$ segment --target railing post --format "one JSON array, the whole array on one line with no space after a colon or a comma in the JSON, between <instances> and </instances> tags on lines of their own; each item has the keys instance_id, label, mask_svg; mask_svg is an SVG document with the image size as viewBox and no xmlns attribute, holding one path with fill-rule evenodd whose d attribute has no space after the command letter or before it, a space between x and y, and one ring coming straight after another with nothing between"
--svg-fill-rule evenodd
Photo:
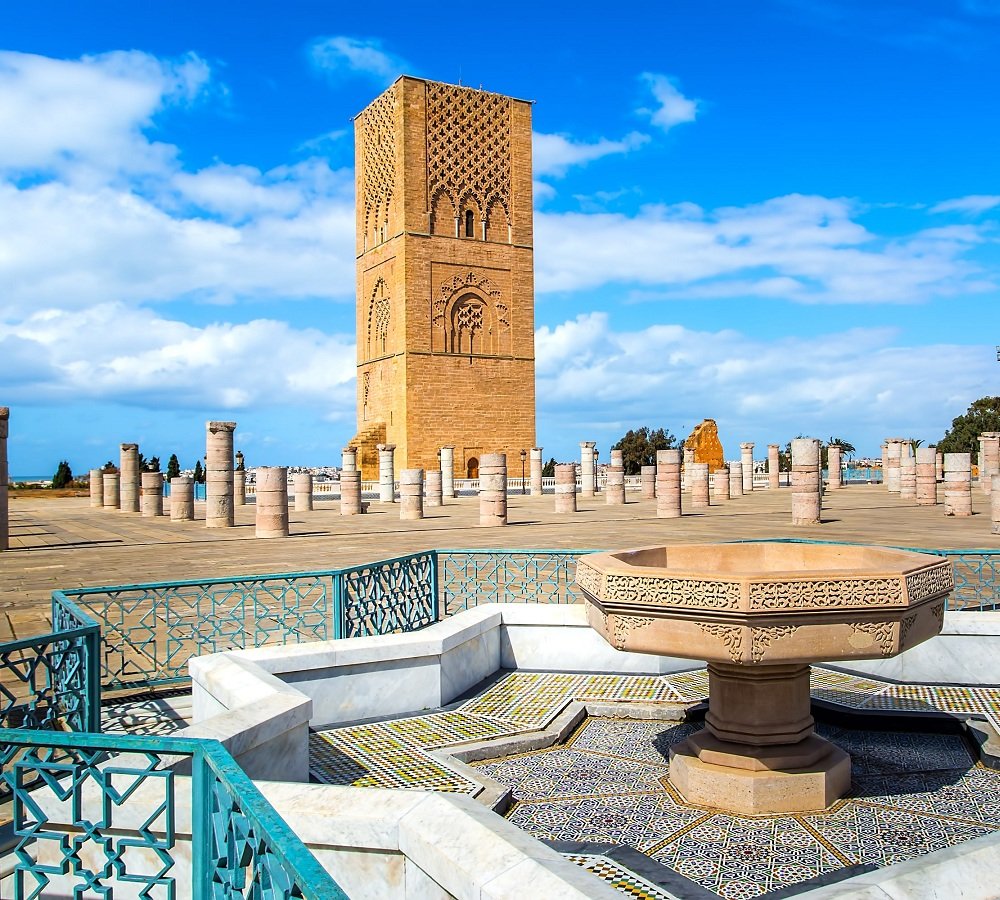
<instances>
[{"instance_id":1,"label":"railing post","mask_svg":"<svg viewBox=\"0 0 1000 900\"><path fill-rule=\"evenodd\" d=\"M102 732L101 704L101 689L100 666L102 641L100 625L94 625L87 633L85 638L86 652L86 695L87 721L85 729L91 732L98 733Z\"/></svg>"},{"instance_id":2,"label":"railing post","mask_svg":"<svg viewBox=\"0 0 1000 900\"><path fill-rule=\"evenodd\" d=\"M432 606L432 619L435 621L440 621L442 617L441 612L441 606L439 588L439 578L438 569L439 553L436 549L430 550L431 560L430 572L431 576Z\"/></svg>"},{"instance_id":3,"label":"railing post","mask_svg":"<svg viewBox=\"0 0 1000 900\"><path fill-rule=\"evenodd\" d=\"M344 637L344 608L343 585L343 572L336 571L331 574L332 586L332 597L331 610L333 639L338 640Z\"/></svg>"},{"instance_id":4,"label":"railing post","mask_svg":"<svg viewBox=\"0 0 1000 900\"><path fill-rule=\"evenodd\" d=\"M192 900L212 900L213 874L214 866L212 840L213 836L212 809L212 787L211 780L214 776L207 763L203 753L197 751L192 757L191 797L192 887Z\"/></svg>"}]
</instances>

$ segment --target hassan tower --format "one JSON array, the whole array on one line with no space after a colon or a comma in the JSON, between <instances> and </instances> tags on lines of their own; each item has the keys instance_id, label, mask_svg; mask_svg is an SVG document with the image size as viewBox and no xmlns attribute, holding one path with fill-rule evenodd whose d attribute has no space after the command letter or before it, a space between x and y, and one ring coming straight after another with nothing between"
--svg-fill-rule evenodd
<instances>
[{"instance_id":1,"label":"hassan tower","mask_svg":"<svg viewBox=\"0 0 1000 900\"><path fill-rule=\"evenodd\" d=\"M509 460L535 445L535 417L531 136L531 104L490 92L403 76L355 118L356 176L357 435L353 441L365 481L378 478L377 444L395 444L397 468L437 468L439 448L453 445L456 477L476 477L483 452L507 452Z\"/></svg>"}]
</instances>

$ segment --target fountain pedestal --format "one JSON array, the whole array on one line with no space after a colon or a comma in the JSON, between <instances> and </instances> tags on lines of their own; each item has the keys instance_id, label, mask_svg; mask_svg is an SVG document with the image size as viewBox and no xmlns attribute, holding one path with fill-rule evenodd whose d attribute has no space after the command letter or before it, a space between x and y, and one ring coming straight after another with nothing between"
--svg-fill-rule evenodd
<instances>
[{"instance_id":1,"label":"fountain pedestal","mask_svg":"<svg viewBox=\"0 0 1000 900\"><path fill-rule=\"evenodd\" d=\"M950 562L934 556L878 547L763 543L655 547L585 556L578 561L577 582L584 593L590 624L619 650L708 660L709 706L705 728L671 750L669 780L689 803L748 815L823 810L849 790L851 779L850 756L815 733L810 707L809 662L891 657L941 631L946 596L954 588Z\"/></svg>"}]
</instances>

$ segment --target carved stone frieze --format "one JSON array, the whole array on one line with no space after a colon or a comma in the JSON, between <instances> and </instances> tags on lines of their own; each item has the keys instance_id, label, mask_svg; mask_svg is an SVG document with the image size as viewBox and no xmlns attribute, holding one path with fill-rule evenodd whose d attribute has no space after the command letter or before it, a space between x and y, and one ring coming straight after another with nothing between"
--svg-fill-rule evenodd
<instances>
[{"instance_id":1,"label":"carved stone frieze","mask_svg":"<svg viewBox=\"0 0 1000 900\"><path fill-rule=\"evenodd\" d=\"M617 650L623 650L629 634L653 622L653 618L622 615L615 615L614 626L613 644Z\"/></svg>"},{"instance_id":2,"label":"carved stone frieze","mask_svg":"<svg viewBox=\"0 0 1000 900\"><path fill-rule=\"evenodd\" d=\"M830 580L755 582L750 583L750 606L751 610L818 609L846 607L897 606L904 602L901 584L898 579L884 578L859 578Z\"/></svg>"},{"instance_id":3,"label":"carved stone frieze","mask_svg":"<svg viewBox=\"0 0 1000 900\"><path fill-rule=\"evenodd\" d=\"M601 598L602 580L603 576L599 573L583 564L578 564L576 571L576 583L585 591L595 598Z\"/></svg>"},{"instance_id":4,"label":"carved stone frieze","mask_svg":"<svg viewBox=\"0 0 1000 900\"><path fill-rule=\"evenodd\" d=\"M797 630L797 626L771 626L773 627L751 628L751 657L754 662L761 662L765 657L767 649L773 641L791 635Z\"/></svg>"},{"instance_id":5,"label":"carved stone frieze","mask_svg":"<svg viewBox=\"0 0 1000 900\"><path fill-rule=\"evenodd\" d=\"M939 565L921 570L906 576L906 586L910 604L913 604L945 592L951 592L954 588L954 581L951 561L945 560Z\"/></svg>"},{"instance_id":6,"label":"carved stone frieze","mask_svg":"<svg viewBox=\"0 0 1000 900\"><path fill-rule=\"evenodd\" d=\"M735 663L740 661L742 648L742 630L741 626L699 622L701 630L720 639L725 644L731 660Z\"/></svg>"},{"instance_id":7,"label":"carved stone frieze","mask_svg":"<svg viewBox=\"0 0 1000 900\"><path fill-rule=\"evenodd\" d=\"M713 580L705 580L678 578L661 578L608 574L605 589L618 602L692 608L719 609L737 609L740 601L740 584Z\"/></svg>"}]
</instances>

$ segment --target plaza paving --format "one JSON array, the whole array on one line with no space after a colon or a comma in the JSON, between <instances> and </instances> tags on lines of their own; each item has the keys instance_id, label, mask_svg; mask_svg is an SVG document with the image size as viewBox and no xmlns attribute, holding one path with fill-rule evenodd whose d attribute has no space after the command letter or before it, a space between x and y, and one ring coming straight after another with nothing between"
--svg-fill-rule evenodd
<instances>
[{"instance_id":1,"label":"plaza paving","mask_svg":"<svg viewBox=\"0 0 1000 900\"><path fill-rule=\"evenodd\" d=\"M442 508L427 509L424 520L401 522L398 505L372 503L366 516L341 517L338 501L317 500L313 513L291 513L291 536L286 539L255 539L253 505L237 508L235 528L205 529L203 503L196 504L195 522L179 522L90 507L87 498L11 500L11 549L0 554L0 641L48 631L49 599L52 589L323 569L369 561L430 548L618 548L663 542L694 542L765 538L801 538L936 548L1000 548L1000 535L992 535L987 498L974 485L972 518L946 518L942 506L916 507L879 487L863 485L826 493L821 526L793 527L790 523L790 489L756 492L677 519L656 519L655 501L642 501L632 493L626 506L608 506L603 496L579 498L577 514L555 514L553 497L510 496L508 527L482 528L478 526L478 499L458 498Z\"/></svg>"}]
</instances>

